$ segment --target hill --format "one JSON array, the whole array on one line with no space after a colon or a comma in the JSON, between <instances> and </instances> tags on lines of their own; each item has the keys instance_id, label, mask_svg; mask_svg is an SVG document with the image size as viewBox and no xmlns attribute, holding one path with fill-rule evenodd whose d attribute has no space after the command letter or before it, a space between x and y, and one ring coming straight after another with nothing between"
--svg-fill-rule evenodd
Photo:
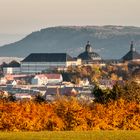
<instances>
[{"instance_id":1,"label":"hill","mask_svg":"<svg viewBox=\"0 0 140 140\"><path fill-rule=\"evenodd\" d=\"M24 57L28 55L29 53L42 52L47 52L45 53L54 52L68 52L71 56L76 56L84 50L86 42L89 40L91 42L93 49L103 57L101 58L121 58L129 49L129 45L131 40L134 40L137 51L140 51L140 27L122 26L60 26L58 27L54 27L43 29L39 31L34 32L30 34L21 40L11 44L5 45L1 47L0 48L0 56L8 56Z\"/></svg>"}]
</instances>

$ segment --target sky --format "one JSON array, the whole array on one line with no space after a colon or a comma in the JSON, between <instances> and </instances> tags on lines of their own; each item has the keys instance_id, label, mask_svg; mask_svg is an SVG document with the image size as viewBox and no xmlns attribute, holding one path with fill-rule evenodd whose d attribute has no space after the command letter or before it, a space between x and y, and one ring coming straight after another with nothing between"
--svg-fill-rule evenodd
<instances>
[{"instance_id":1,"label":"sky","mask_svg":"<svg viewBox=\"0 0 140 140\"><path fill-rule=\"evenodd\" d=\"M140 0L0 0L0 33L11 34L27 34L40 29L43 28L54 26L67 25L78 25L76 26L85 25L121 25L136 26L140 26Z\"/></svg>"}]
</instances>

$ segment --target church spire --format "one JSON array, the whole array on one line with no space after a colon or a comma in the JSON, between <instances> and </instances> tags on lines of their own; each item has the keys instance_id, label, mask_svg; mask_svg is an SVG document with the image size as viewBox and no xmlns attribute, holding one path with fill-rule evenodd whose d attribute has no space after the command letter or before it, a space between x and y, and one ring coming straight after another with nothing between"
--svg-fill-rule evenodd
<instances>
[{"instance_id":1,"label":"church spire","mask_svg":"<svg viewBox=\"0 0 140 140\"><path fill-rule=\"evenodd\" d=\"M130 51L134 51L133 52L135 51L134 42L132 41L131 40Z\"/></svg>"},{"instance_id":2,"label":"church spire","mask_svg":"<svg viewBox=\"0 0 140 140\"><path fill-rule=\"evenodd\" d=\"M89 52L93 52L92 51L91 45L89 41L87 41L87 45L86 46L85 51L89 53Z\"/></svg>"}]
</instances>

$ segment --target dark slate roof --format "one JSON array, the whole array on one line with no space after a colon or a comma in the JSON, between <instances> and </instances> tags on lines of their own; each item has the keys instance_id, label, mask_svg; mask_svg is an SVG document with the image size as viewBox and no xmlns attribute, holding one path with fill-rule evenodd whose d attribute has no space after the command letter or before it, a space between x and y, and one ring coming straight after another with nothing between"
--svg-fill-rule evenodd
<instances>
[{"instance_id":1,"label":"dark slate roof","mask_svg":"<svg viewBox=\"0 0 140 140\"><path fill-rule=\"evenodd\" d=\"M25 58L22 62L63 62L70 61L74 61L74 59L72 57L65 53L33 53L31 54Z\"/></svg>"},{"instance_id":2,"label":"dark slate roof","mask_svg":"<svg viewBox=\"0 0 140 140\"><path fill-rule=\"evenodd\" d=\"M100 58L100 55L95 52L86 52L86 51L82 53L77 57L80 58L83 60L94 60L94 58Z\"/></svg>"},{"instance_id":3,"label":"dark slate roof","mask_svg":"<svg viewBox=\"0 0 140 140\"><path fill-rule=\"evenodd\" d=\"M18 62L13 60L13 62L12 60L9 64L2 66L5 67L20 67L20 63L18 63Z\"/></svg>"},{"instance_id":4,"label":"dark slate roof","mask_svg":"<svg viewBox=\"0 0 140 140\"><path fill-rule=\"evenodd\" d=\"M1 67L7 67L9 65L7 63L3 62L1 65Z\"/></svg>"},{"instance_id":5,"label":"dark slate roof","mask_svg":"<svg viewBox=\"0 0 140 140\"><path fill-rule=\"evenodd\" d=\"M121 58L125 61L127 61L136 59L140 59L140 54L138 52L131 50L130 50L126 55Z\"/></svg>"}]
</instances>

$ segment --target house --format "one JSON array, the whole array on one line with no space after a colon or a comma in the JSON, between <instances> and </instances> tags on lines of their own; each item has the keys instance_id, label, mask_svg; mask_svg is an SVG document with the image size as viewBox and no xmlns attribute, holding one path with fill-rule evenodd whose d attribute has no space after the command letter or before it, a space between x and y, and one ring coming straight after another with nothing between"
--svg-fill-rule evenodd
<instances>
[{"instance_id":1,"label":"house","mask_svg":"<svg viewBox=\"0 0 140 140\"><path fill-rule=\"evenodd\" d=\"M31 80L34 75L18 74L6 74L4 77L8 80L6 81L16 80L17 81L19 85L24 85L28 83L31 83Z\"/></svg>"},{"instance_id":2,"label":"house","mask_svg":"<svg viewBox=\"0 0 140 140\"><path fill-rule=\"evenodd\" d=\"M46 76L43 74L38 74L40 75L36 75L36 76L32 78L31 83L31 84L36 85L46 85L48 80Z\"/></svg>"},{"instance_id":3,"label":"house","mask_svg":"<svg viewBox=\"0 0 140 140\"><path fill-rule=\"evenodd\" d=\"M4 98L9 96L8 92L6 91L0 90L0 98Z\"/></svg>"},{"instance_id":4,"label":"house","mask_svg":"<svg viewBox=\"0 0 140 140\"><path fill-rule=\"evenodd\" d=\"M64 80L63 79L61 74L39 74L37 75L36 75L32 78L31 83L34 85L39 85L54 84L60 83Z\"/></svg>"},{"instance_id":5,"label":"house","mask_svg":"<svg viewBox=\"0 0 140 140\"><path fill-rule=\"evenodd\" d=\"M7 83L7 79L5 77L1 77L3 78L0 78L0 85L5 85Z\"/></svg>"},{"instance_id":6,"label":"house","mask_svg":"<svg viewBox=\"0 0 140 140\"><path fill-rule=\"evenodd\" d=\"M61 87L63 88L59 87L60 88L51 87L53 88L48 88L46 91L46 96L49 95L59 95L70 96L74 96L78 94L80 93L78 92L82 89L79 87Z\"/></svg>"},{"instance_id":7,"label":"house","mask_svg":"<svg viewBox=\"0 0 140 140\"><path fill-rule=\"evenodd\" d=\"M88 79L87 78L83 78L85 79L81 80L79 84L83 86L88 86L90 84Z\"/></svg>"},{"instance_id":8,"label":"house","mask_svg":"<svg viewBox=\"0 0 140 140\"><path fill-rule=\"evenodd\" d=\"M6 74L16 74L20 73L20 63L17 62L17 61L13 61L8 64L6 65L3 65L3 73Z\"/></svg>"},{"instance_id":9,"label":"house","mask_svg":"<svg viewBox=\"0 0 140 140\"><path fill-rule=\"evenodd\" d=\"M102 79L100 80L99 81L99 87L102 89L108 89L106 88L112 89L113 87L116 83L122 85L124 85L124 81L122 80L114 80L106 79Z\"/></svg>"},{"instance_id":10,"label":"house","mask_svg":"<svg viewBox=\"0 0 140 140\"><path fill-rule=\"evenodd\" d=\"M80 93L77 97L77 99L83 103L83 101L86 101L86 103L92 103L95 99L94 95L92 94L86 94Z\"/></svg>"},{"instance_id":11,"label":"house","mask_svg":"<svg viewBox=\"0 0 140 140\"><path fill-rule=\"evenodd\" d=\"M21 72L24 73L41 73L43 71L51 69L51 70L60 68L64 69L68 67L69 66L74 66L81 65L81 59L73 58L69 55L66 53L33 53L28 56L22 61L21 62Z\"/></svg>"},{"instance_id":12,"label":"house","mask_svg":"<svg viewBox=\"0 0 140 140\"><path fill-rule=\"evenodd\" d=\"M22 99L26 100L24 99L28 100L31 100L32 98L32 96L28 94L24 93L19 93L21 94L16 93L18 94L14 94L14 98L17 100L24 100Z\"/></svg>"},{"instance_id":13,"label":"house","mask_svg":"<svg viewBox=\"0 0 140 140\"><path fill-rule=\"evenodd\" d=\"M73 96L77 98L77 99L82 101L83 100L93 100L94 96L93 98L92 90L88 88L89 89L85 89L82 87L62 87L56 88L52 87L47 89L46 88L45 99L48 101L52 101L56 99L58 98L56 97L67 96L65 97Z\"/></svg>"},{"instance_id":14,"label":"house","mask_svg":"<svg viewBox=\"0 0 140 140\"><path fill-rule=\"evenodd\" d=\"M17 85L17 81L15 80L9 80L9 82L8 80L6 84L10 86L16 86Z\"/></svg>"},{"instance_id":15,"label":"house","mask_svg":"<svg viewBox=\"0 0 140 140\"><path fill-rule=\"evenodd\" d=\"M45 74L46 78L47 76L48 82L47 84L54 84L61 83L63 80L63 78L61 74Z\"/></svg>"}]
</instances>

